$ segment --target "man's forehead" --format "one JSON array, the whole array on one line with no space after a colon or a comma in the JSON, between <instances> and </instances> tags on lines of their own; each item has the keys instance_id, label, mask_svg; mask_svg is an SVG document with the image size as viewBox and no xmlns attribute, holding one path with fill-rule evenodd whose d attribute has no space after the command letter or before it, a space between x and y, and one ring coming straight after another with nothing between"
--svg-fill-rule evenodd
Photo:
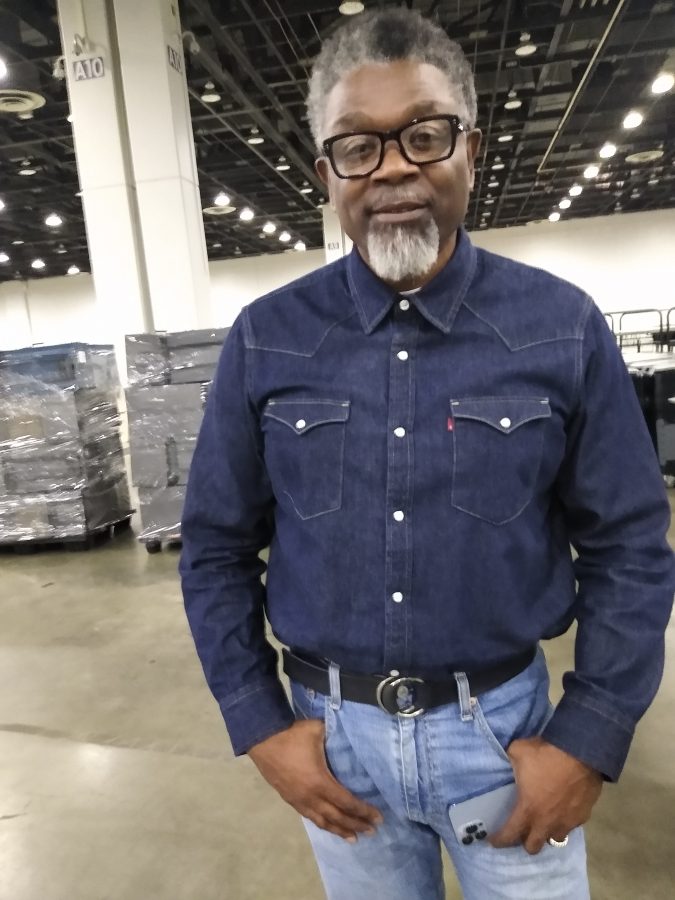
<instances>
[{"instance_id":1,"label":"man's forehead","mask_svg":"<svg viewBox=\"0 0 675 900\"><path fill-rule=\"evenodd\" d=\"M379 64L368 64L349 72L339 81L328 95L324 121L327 129L333 133L338 129L347 130L356 127L390 126L398 124L401 119L436 113L460 113L459 97L460 92L451 86L446 75L435 66L410 60Z\"/></svg>"}]
</instances>

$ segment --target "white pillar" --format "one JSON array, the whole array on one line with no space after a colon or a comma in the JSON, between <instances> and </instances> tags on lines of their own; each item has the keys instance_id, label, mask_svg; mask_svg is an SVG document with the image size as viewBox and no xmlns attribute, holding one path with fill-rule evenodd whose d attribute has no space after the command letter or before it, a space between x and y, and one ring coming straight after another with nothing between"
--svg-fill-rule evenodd
<instances>
[{"instance_id":1,"label":"white pillar","mask_svg":"<svg viewBox=\"0 0 675 900\"><path fill-rule=\"evenodd\" d=\"M181 330L212 325L209 273L184 62L181 28L177 0L112 0L119 45L124 96L139 213L155 327L160 330Z\"/></svg>"},{"instance_id":2,"label":"white pillar","mask_svg":"<svg viewBox=\"0 0 675 900\"><path fill-rule=\"evenodd\" d=\"M343 230L336 212L329 204L323 204L322 209L323 223L324 245L327 263L333 262L340 257L346 255L351 251L353 244L351 240Z\"/></svg>"},{"instance_id":3,"label":"white pillar","mask_svg":"<svg viewBox=\"0 0 675 900\"><path fill-rule=\"evenodd\" d=\"M24 280L13 280L0 284L0 350L14 349L29 346L33 343L33 336L30 315L28 291L28 282Z\"/></svg>"},{"instance_id":4,"label":"white pillar","mask_svg":"<svg viewBox=\"0 0 675 900\"><path fill-rule=\"evenodd\" d=\"M71 112L77 164L97 306L103 321L101 331L110 335L109 340L115 347L122 377L125 369L124 334L152 330L153 319L138 222L137 203L131 168L115 32L108 16L106 0L57 0L58 12Z\"/></svg>"}]
</instances>

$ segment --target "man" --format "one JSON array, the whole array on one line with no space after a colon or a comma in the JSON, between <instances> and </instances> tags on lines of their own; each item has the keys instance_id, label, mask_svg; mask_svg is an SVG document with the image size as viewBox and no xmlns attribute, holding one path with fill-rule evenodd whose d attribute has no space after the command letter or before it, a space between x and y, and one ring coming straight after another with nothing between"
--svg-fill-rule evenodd
<instances>
[{"instance_id":1,"label":"man","mask_svg":"<svg viewBox=\"0 0 675 900\"><path fill-rule=\"evenodd\" d=\"M236 753L248 753L264 777L303 817L330 900L434 900L443 896L439 841L447 847L467 899L583 900L589 896L582 829L605 781L619 778L635 726L656 692L663 666L663 635L673 596L673 559L665 539L669 511L657 462L629 377L600 312L582 291L546 273L475 249L463 227L480 139L471 71L459 47L436 25L405 9L363 15L334 34L314 65L308 107L320 158L316 165L355 251L243 309L225 346L193 462L183 523L182 572L187 613L209 685L219 703ZM449 806L516 779L519 800L505 826L489 840L462 845L450 825ZM554 712L548 702L548 677L538 641L563 633L577 619L576 668L564 677L564 697ZM295 715L277 677L277 657L264 636L264 609L276 636L286 646ZM258 552L271 543L266 588Z\"/></svg>"}]
</instances>

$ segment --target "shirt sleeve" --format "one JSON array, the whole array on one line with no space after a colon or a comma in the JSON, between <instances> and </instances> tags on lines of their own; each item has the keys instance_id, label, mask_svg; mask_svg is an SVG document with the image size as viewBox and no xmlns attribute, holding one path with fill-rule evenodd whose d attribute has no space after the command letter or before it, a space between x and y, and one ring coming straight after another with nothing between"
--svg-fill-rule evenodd
<instances>
[{"instance_id":1,"label":"shirt sleeve","mask_svg":"<svg viewBox=\"0 0 675 900\"><path fill-rule=\"evenodd\" d=\"M265 589L260 579L266 568L258 553L269 544L272 532L274 498L264 463L258 417L249 399L247 357L244 335L244 310L228 335L210 391L189 475L182 525L183 550L180 565L186 612L208 685L220 707L236 755L241 755L262 740L289 727L295 720L277 673L278 656L265 637Z\"/></svg>"},{"instance_id":2,"label":"shirt sleeve","mask_svg":"<svg viewBox=\"0 0 675 900\"><path fill-rule=\"evenodd\" d=\"M671 612L675 582L673 555L666 538L671 513L656 454L634 388L614 338L597 306L592 303L578 360L578 405L568 425L566 455L557 480L557 492L563 507L572 544L578 555L574 566L577 581L575 667L563 677L564 695L542 737L601 772L609 780L617 780L625 763L636 724L651 703L663 674L665 629Z\"/></svg>"}]
</instances>

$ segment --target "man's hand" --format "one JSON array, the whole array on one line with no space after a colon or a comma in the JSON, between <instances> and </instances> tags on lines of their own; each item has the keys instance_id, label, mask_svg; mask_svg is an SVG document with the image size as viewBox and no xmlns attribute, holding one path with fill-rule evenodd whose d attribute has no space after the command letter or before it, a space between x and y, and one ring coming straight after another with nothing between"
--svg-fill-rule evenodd
<instances>
[{"instance_id":1,"label":"man's hand","mask_svg":"<svg viewBox=\"0 0 675 900\"><path fill-rule=\"evenodd\" d=\"M356 842L358 833L375 834L374 826L383 823L382 815L376 808L356 798L333 777L327 766L324 747L324 722L311 719L295 722L290 728L274 735L251 748L248 753L263 776L285 801L320 828L333 833L351 842Z\"/></svg>"},{"instance_id":2,"label":"man's hand","mask_svg":"<svg viewBox=\"0 0 675 900\"><path fill-rule=\"evenodd\" d=\"M513 766L518 792L518 799L515 809L501 830L489 840L492 845L499 848L523 844L528 853L537 855L549 838L562 841L572 829L586 822L601 793L603 778L598 772L539 737L515 740L507 750Z\"/></svg>"}]
</instances>

